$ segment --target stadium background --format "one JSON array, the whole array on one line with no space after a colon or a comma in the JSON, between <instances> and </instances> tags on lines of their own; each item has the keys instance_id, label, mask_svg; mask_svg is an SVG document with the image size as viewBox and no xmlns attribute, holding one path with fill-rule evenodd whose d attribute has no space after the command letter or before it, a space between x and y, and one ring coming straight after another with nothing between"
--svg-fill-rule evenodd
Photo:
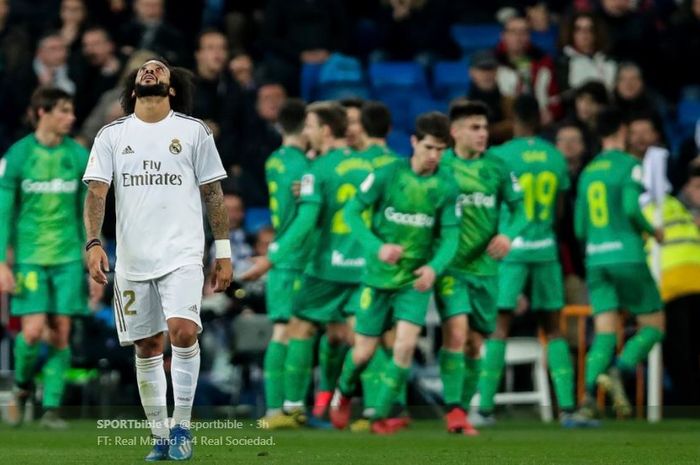
<instances>
[{"instance_id":1,"label":"stadium background","mask_svg":"<svg viewBox=\"0 0 700 465\"><path fill-rule=\"evenodd\" d=\"M75 137L89 149L97 129L120 116L118 85L125 70L152 55L164 56L173 64L190 68L196 75L195 115L213 127L221 156L231 176L225 185L237 274L245 270L251 256L264 253L271 240L263 162L282 140L275 122L281 104L287 96L300 96L308 101L353 97L380 99L391 108L395 120L388 144L403 156L410 153L409 137L415 115L430 109L445 111L452 97L482 98L493 106L492 142L506 141L512 133L510 102L517 93L532 91L545 72L552 76L542 102L543 135L555 142L565 154L573 181L600 146L591 129L596 114L607 105L618 105L630 119L645 120L635 147L641 156L652 145L667 147L670 154L668 172L673 191L700 223L700 80L700 1L649 0L503 1L482 2L437 0L376 1L310 0L228 1L96 0L0 1L0 153L31 130L26 109L32 91L41 84L58 86L74 94L76 105ZM202 374L196 402L200 416L213 416L236 404L239 415L261 413L261 357L268 328L264 318L264 281L236 285L227 296L205 297ZM130 349L118 348L108 288L103 302L92 302L92 316L75 322L71 386L65 402L82 408L75 414L87 414L107 405L138 405ZM700 344L683 331L695 327L699 309L690 304L680 308L669 322L663 382L665 405L696 406L700 403ZM567 284L567 304L586 304L582 264L572 225L573 192L561 227L560 244ZM10 370L10 343L19 323L7 317L7 296L3 296L0 369ZM520 42L532 66L516 71L508 61L508 47ZM583 46L579 13L592 13L593 50L577 50ZM428 374L439 341L428 338L416 362ZM534 321L523 313L513 334L534 336ZM504 30L510 15L525 14L529 30ZM113 255L114 225L113 206L103 229ZM527 388L530 372L516 370L516 386ZM513 70L517 82L506 85L499 76ZM414 391L413 401L427 403L431 398ZM694 410L685 408L671 413L692 416ZM581 59L582 51L595 58Z\"/></svg>"}]
</instances>

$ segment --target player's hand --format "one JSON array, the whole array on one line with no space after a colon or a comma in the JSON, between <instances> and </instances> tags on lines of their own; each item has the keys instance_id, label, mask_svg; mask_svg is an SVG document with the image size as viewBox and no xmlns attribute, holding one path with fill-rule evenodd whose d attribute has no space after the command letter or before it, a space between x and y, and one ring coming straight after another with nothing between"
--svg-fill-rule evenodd
<instances>
[{"instance_id":1,"label":"player's hand","mask_svg":"<svg viewBox=\"0 0 700 465\"><path fill-rule=\"evenodd\" d=\"M509 238L503 234L499 234L494 237L489 244L487 248L487 252L493 259L499 260L503 258L507 255L510 250L511 242Z\"/></svg>"},{"instance_id":2,"label":"player's hand","mask_svg":"<svg viewBox=\"0 0 700 465\"><path fill-rule=\"evenodd\" d=\"M109 271L109 261L104 249L98 245L90 248L87 252L87 261L90 277L97 283L101 285L106 285L108 281L105 273Z\"/></svg>"},{"instance_id":3,"label":"player's hand","mask_svg":"<svg viewBox=\"0 0 700 465\"><path fill-rule=\"evenodd\" d=\"M396 264L401 257L403 253L404 247L394 244L383 244L380 248L378 254L379 259L383 262L390 264Z\"/></svg>"},{"instance_id":4,"label":"player's hand","mask_svg":"<svg viewBox=\"0 0 700 465\"><path fill-rule=\"evenodd\" d=\"M223 292L230 286L233 275L233 267L230 258L221 258L215 260L215 266L213 271L211 274L210 283L214 292Z\"/></svg>"},{"instance_id":5,"label":"player's hand","mask_svg":"<svg viewBox=\"0 0 700 465\"><path fill-rule=\"evenodd\" d=\"M13 273L10 267L5 263L0 263L0 293L14 293L16 288L16 284Z\"/></svg>"},{"instance_id":6,"label":"player's hand","mask_svg":"<svg viewBox=\"0 0 700 465\"><path fill-rule=\"evenodd\" d=\"M657 243L659 244L663 244L665 235L664 236L664 232L663 228L656 228L654 232L654 237Z\"/></svg>"},{"instance_id":7,"label":"player's hand","mask_svg":"<svg viewBox=\"0 0 700 465\"><path fill-rule=\"evenodd\" d=\"M240 279L244 281L254 281L258 279L268 272L272 265L270 261L267 256L256 256L251 259L253 264L250 268L240 275Z\"/></svg>"},{"instance_id":8,"label":"player's hand","mask_svg":"<svg viewBox=\"0 0 700 465\"><path fill-rule=\"evenodd\" d=\"M431 266L425 265L414 271L414 275L418 277L414 283L414 288L420 292L424 292L428 290L432 287L434 283L436 278L436 274L434 269Z\"/></svg>"}]
</instances>

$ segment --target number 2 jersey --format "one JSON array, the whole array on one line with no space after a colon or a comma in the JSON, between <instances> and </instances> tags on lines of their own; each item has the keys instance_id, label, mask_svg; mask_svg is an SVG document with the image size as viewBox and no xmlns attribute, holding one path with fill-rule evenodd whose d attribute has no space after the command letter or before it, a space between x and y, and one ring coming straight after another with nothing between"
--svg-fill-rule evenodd
<instances>
[{"instance_id":1,"label":"number 2 jersey","mask_svg":"<svg viewBox=\"0 0 700 465\"><path fill-rule=\"evenodd\" d=\"M507 209L502 209L501 223L506 225L515 220L522 221L527 225L523 231L512 240L511 250L504 260L514 262L540 262L557 260L558 255L554 224L557 218L557 199L560 194L570 188L570 183L567 166L563 155L550 143L537 137L521 137L492 149L492 153L502 159L508 167L517 177L523 194L523 208L512 213ZM522 218L511 218L512 215L522 215Z\"/></svg>"},{"instance_id":2,"label":"number 2 jersey","mask_svg":"<svg viewBox=\"0 0 700 465\"><path fill-rule=\"evenodd\" d=\"M359 283L362 272L366 262L362 245L352 233L344 218L343 209L346 203L355 196L360 185L373 170L373 164L367 157L348 148L338 148L330 151L313 162L311 170L302 177L300 203L316 203L320 205L320 211L315 229L318 230L315 245L311 251L305 273L314 277L331 281L349 283Z\"/></svg>"},{"instance_id":3,"label":"number 2 jersey","mask_svg":"<svg viewBox=\"0 0 700 465\"><path fill-rule=\"evenodd\" d=\"M639 160L627 153L617 150L609 150L601 153L585 168L579 180L575 214L575 231L579 240L585 241L587 266L598 266L625 263L646 263L646 256L642 235L643 231L653 234L653 228L644 217L639 202L639 196L644 190L642 183L642 167Z\"/></svg>"}]
</instances>

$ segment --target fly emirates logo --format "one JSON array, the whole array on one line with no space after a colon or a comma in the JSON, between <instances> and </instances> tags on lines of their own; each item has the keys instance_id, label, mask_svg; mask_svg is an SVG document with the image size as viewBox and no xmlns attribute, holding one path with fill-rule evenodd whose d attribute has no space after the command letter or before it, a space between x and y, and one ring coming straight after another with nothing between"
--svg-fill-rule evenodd
<instances>
[{"instance_id":1,"label":"fly emirates logo","mask_svg":"<svg viewBox=\"0 0 700 465\"><path fill-rule=\"evenodd\" d=\"M384 212L386 219L391 222L402 225L426 228L434 227L434 219L433 217L423 213L412 214L399 212L392 207L387 207Z\"/></svg>"},{"instance_id":2,"label":"fly emirates logo","mask_svg":"<svg viewBox=\"0 0 700 465\"><path fill-rule=\"evenodd\" d=\"M143 160L142 163L143 172L137 173L121 173L122 183L123 187L150 186L181 186L183 182L181 174L177 174L165 172L160 172L161 168L161 162L149 160Z\"/></svg>"}]
</instances>

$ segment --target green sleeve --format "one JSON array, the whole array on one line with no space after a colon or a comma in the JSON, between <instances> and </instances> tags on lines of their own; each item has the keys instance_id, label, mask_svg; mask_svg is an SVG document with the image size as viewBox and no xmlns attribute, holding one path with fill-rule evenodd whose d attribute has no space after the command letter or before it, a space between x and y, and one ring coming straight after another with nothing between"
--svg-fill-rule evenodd
<instances>
[{"instance_id":1,"label":"green sleeve","mask_svg":"<svg viewBox=\"0 0 700 465\"><path fill-rule=\"evenodd\" d=\"M503 177L501 187L501 197L505 203L509 211L509 223L500 227L500 232L508 237L512 240L523 232L528 227L528 221L524 210L524 206L522 189L515 174L508 169L504 169Z\"/></svg>"},{"instance_id":2,"label":"green sleeve","mask_svg":"<svg viewBox=\"0 0 700 465\"><path fill-rule=\"evenodd\" d=\"M347 203L343 210L344 218L351 230L353 235L362 243L365 250L368 254L377 255L383 243L377 236L375 236L365 223L362 218L362 213L367 207L361 200L356 197Z\"/></svg>"},{"instance_id":3,"label":"green sleeve","mask_svg":"<svg viewBox=\"0 0 700 465\"><path fill-rule=\"evenodd\" d=\"M297 215L289 229L279 240L270 245L268 256L269 260L274 264L277 260L277 258L287 253L292 248L303 242L305 237L312 233L316 225L321 209L321 205L314 202L300 204Z\"/></svg>"},{"instance_id":4,"label":"green sleeve","mask_svg":"<svg viewBox=\"0 0 700 465\"><path fill-rule=\"evenodd\" d=\"M623 209L627 217L635 226L639 231L646 232L650 234L654 234L654 227L649 223L644 215L641 207L639 203L640 190L635 184L629 183L623 187Z\"/></svg>"},{"instance_id":5,"label":"green sleeve","mask_svg":"<svg viewBox=\"0 0 700 465\"><path fill-rule=\"evenodd\" d=\"M574 232L577 239L583 243L587 237L586 231L587 227L587 206L585 196L582 192L581 188L583 187L582 183L579 183L579 188L575 203L574 218Z\"/></svg>"},{"instance_id":6,"label":"green sleeve","mask_svg":"<svg viewBox=\"0 0 700 465\"><path fill-rule=\"evenodd\" d=\"M459 228L454 225L445 225L441 229L441 236L438 247L433 258L428 264L435 272L438 275L442 274L447 267L452 261L458 249L459 239Z\"/></svg>"},{"instance_id":7,"label":"green sleeve","mask_svg":"<svg viewBox=\"0 0 700 465\"><path fill-rule=\"evenodd\" d=\"M7 258L7 249L9 245L10 231L14 215L15 191L11 189L4 188L0 188L0 218L4 219L0 223L0 263L6 262Z\"/></svg>"}]
</instances>

